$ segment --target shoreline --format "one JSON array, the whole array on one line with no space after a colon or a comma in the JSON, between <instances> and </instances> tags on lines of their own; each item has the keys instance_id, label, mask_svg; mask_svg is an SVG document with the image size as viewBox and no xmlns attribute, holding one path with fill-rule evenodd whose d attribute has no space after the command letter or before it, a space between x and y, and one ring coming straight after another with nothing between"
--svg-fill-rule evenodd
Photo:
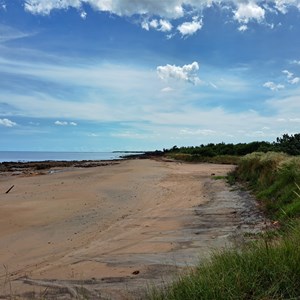
<instances>
[{"instance_id":1,"label":"shoreline","mask_svg":"<svg viewBox=\"0 0 300 300\"><path fill-rule=\"evenodd\" d=\"M123 151L101 152L63 152L31 151L0 151L0 164L25 163L34 163L57 162L63 162L70 163L68 162L95 161L93 162L103 161L120 160L129 157L140 157L144 155L150 154L155 152L149 151L145 152L129 151Z\"/></svg>"},{"instance_id":2,"label":"shoreline","mask_svg":"<svg viewBox=\"0 0 300 300\"><path fill-rule=\"evenodd\" d=\"M68 161L48 160L42 161L20 162L4 162L0 163L0 174L3 173L21 174L22 173L26 174L27 173L46 174L50 169L55 168L72 168L70 167L79 168L87 168L103 166L116 164L125 159L117 159L113 160L90 160Z\"/></svg>"},{"instance_id":3,"label":"shoreline","mask_svg":"<svg viewBox=\"0 0 300 300\"><path fill-rule=\"evenodd\" d=\"M122 161L137 159L156 159L162 157L162 152L158 151L148 152L137 154L130 152L132 154L125 155L115 159L89 160L54 160L32 161L15 161L0 162L0 175L3 174L19 175L23 174L32 175L44 175L49 173L51 169L64 168L89 168L105 166L118 164Z\"/></svg>"}]
</instances>

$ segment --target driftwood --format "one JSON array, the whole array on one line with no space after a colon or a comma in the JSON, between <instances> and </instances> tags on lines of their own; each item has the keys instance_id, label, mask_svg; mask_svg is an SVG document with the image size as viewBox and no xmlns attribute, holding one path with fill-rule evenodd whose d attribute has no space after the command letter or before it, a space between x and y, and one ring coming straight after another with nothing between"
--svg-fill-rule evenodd
<instances>
[{"instance_id":1,"label":"driftwood","mask_svg":"<svg viewBox=\"0 0 300 300\"><path fill-rule=\"evenodd\" d=\"M6 195L7 194L13 189L14 185L13 185L6 191Z\"/></svg>"}]
</instances>

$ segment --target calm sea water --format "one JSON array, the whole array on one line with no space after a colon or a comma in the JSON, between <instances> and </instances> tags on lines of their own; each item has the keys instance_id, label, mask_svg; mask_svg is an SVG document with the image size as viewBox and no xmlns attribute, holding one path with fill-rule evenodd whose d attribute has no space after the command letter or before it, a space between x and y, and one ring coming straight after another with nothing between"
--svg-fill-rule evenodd
<instances>
[{"instance_id":1,"label":"calm sea water","mask_svg":"<svg viewBox=\"0 0 300 300\"><path fill-rule=\"evenodd\" d=\"M49 160L56 161L66 161L97 160L112 160L119 159L125 155L135 154L137 153L119 152L114 153L112 152L48 152L20 151L0 151L0 162L20 162L41 161L45 161Z\"/></svg>"}]
</instances>

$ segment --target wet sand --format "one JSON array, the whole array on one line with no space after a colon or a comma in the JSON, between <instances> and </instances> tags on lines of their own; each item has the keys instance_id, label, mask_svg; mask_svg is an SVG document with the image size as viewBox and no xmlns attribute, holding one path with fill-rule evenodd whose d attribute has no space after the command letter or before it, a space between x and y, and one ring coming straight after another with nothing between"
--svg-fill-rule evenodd
<instances>
[{"instance_id":1,"label":"wet sand","mask_svg":"<svg viewBox=\"0 0 300 300\"><path fill-rule=\"evenodd\" d=\"M231 189L224 181L212 179L212 174L223 176L235 166L210 164L191 164L143 159L120 161L116 163L90 168L57 168L51 171L46 170L45 175L0 173L0 298L11 296L22 299L37 297L43 297L47 299L71 299L83 294L91 299L123 299L139 297L147 285L160 284L171 279L174 274L208 257L212 250L230 246L243 237L244 232L256 232L264 228L264 218L259 212L255 202L247 193ZM4 193L14 185L9 193Z\"/></svg>"}]
</instances>

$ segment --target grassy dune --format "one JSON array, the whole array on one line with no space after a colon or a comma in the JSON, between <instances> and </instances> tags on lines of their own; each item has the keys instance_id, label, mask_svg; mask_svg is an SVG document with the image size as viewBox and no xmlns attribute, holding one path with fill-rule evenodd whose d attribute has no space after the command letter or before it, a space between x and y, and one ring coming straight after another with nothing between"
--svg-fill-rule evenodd
<instances>
[{"instance_id":1,"label":"grassy dune","mask_svg":"<svg viewBox=\"0 0 300 300\"><path fill-rule=\"evenodd\" d=\"M166 287L162 290L150 290L149 299L281 299L300 299L300 223L298 219L300 215L300 188L297 184L300 180L300 156L293 157L280 153L270 152L268 153L252 153L240 159L236 171L229 176L247 183L257 196L267 214L273 219L279 219L285 230L280 232L276 235L265 235L259 240L243 249L229 250L214 254L210 260L200 265L194 270L178 279L171 285Z\"/></svg>"},{"instance_id":2,"label":"grassy dune","mask_svg":"<svg viewBox=\"0 0 300 300\"><path fill-rule=\"evenodd\" d=\"M300 202L297 193L297 183L300 183L300 156L289 156L283 153L269 152L267 153L252 153L240 159L238 166L234 174L237 180L240 180L248 183L250 189L254 191L258 199L262 204L267 214L272 218L277 218L282 219L298 217L300 216Z\"/></svg>"}]
</instances>

